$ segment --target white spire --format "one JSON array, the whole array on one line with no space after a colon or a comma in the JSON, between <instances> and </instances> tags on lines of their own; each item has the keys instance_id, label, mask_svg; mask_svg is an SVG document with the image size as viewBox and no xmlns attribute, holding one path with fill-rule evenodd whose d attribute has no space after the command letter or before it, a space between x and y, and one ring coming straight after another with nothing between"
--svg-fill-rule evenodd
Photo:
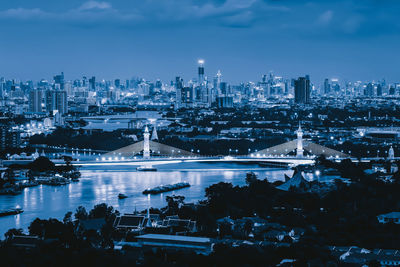
<instances>
[{"instance_id":1,"label":"white spire","mask_svg":"<svg viewBox=\"0 0 400 267\"><path fill-rule=\"evenodd\" d=\"M158 140L158 136L156 128L156 126L155 124L153 130L151 140Z\"/></svg>"},{"instance_id":2,"label":"white spire","mask_svg":"<svg viewBox=\"0 0 400 267\"><path fill-rule=\"evenodd\" d=\"M304 156L303 141L302 136L303 138L303 130L302 132L300 121L299 123L299 127L297 131L297 151L296 156L298 157L302 157Z\"/></svg>"},{"instance_id":3,"label":"white spire","mask_svg":"<svg viewBox=\"0 0 400 267\"><path fill-rule=\"evenodd\" d=\"M150 136L149 131L147 126L146 125L144 134L143 151L143 158L148 159L150 158L150 147L149 138Z\"/></svg>"}]
</instances>

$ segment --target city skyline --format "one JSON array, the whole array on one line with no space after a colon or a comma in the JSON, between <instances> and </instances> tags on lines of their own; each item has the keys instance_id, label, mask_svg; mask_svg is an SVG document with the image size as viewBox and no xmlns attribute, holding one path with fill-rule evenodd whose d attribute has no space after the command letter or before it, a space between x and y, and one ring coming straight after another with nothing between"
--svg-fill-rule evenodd
<instances>
[{"instance_id":1,"label":"city skyline","mask_svg":"<svg viewBox=\"0 0 400 267\"><path fill-rule=\"evenodd\" d=\"M71 1L60 3L44 0L32 2L21 0L13 3L3 3L0 8L1 29L5 36L0 43L0 48L4 51L3 62L8 62L0 67L1 76L26 80L45 78L49 79L56 73L63 71L70 77L80 77L82 73L107 79L137 76L152 80L159 78L166 81L172 80L175 76L181 76L186 80L196 77L192 67L199 58L205 58L207 76L211 77L221 70L225 80L235 83L259 79L261 75L271 70L285 77L297 77L308 73L315 82L334 77L343 80L379 80L396 81L399 75L396 64L400 59L397 49L399 23L396 18L400 3L393 1L262 1L258 0L250 1L231 0L225 1L170 1L133 3L125 1Z\"/></svg>"}]
</instances>

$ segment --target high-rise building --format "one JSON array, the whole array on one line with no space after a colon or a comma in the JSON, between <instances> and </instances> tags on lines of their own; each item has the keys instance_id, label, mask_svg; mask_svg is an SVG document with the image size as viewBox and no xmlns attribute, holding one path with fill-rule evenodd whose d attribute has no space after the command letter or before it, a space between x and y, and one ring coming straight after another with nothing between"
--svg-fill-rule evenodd
<instances>
[{"instance_id":1,"label":"high-rise building","mask_svg":"<svg viewBox=\"0 0 400 267\"><path fill-rule=\"evenodd\" d=\"M64 74L62 71L60 75L58 75L54 76L54 83L56 87L58 85L60 89L60 90L64 90Z\"/></svg>"},{"instance_id":2,"label":"high-rise building","mask_svg":"<svg viewBox=\"0 0 400 267\"><path fill-rule=\"evenodd\" d=\"M182 101L182 96L183 80L180 76L176 77L175 81L176 97L176 101L175 108L178 109L181 107Z\"/></svg>"},{"instance_id":3,"label":"high-rise building","mask_svg":"<svg viewBox=\"0 0 400 267\"><path fill-rule=\"evenodd\" d=\"M306 104L310 103L310 94L311 88L309 76L308 75L305 77L300 77L296 80L294 81L295 93L295 103L300 104Z\"/></svg>"},{"instance_id":4,"label":"high-rise building","mask_svg":"<svg viewBox=\"0 0 400 267\"><path fill-rule=\"evenodd\" d=\"M395 95L395 87L394 86L390 86L389 91L389 95Z\"/></svg>"},{"instance_id":5,"label":"high-rise building","mask_svg":"<svg viewBox=\"0 0 400 267\"><path fill-rule=\"evenodd\" d=\"M222 81L222 75L219 69L218 71L215 78L214 79L214 88L217 95L221 94L220 89L220 85Z\"/></svg>"},{"instance_id":6,"label":"high-rise building","mask_svg":"<svg viewBox=\"0 0 400 267\"><path fill-rule=\"evenodd\" d=\"M49 91L46 91L46 108L47 112L54 113L54 111L58 111L59 114L64 114L68 112L68 108L67 95L66 91L47 90Z\"/></svg>"},{"instance_id":7,"label":"high-rise building","mask_svg":"<svg viewBox=\"0 0 400 267\"><path fill-rule=\"evenodd\" d=\"M382 96L382 88L381 84L378 84L377 87L377 96Z\"/></svg>"},{"instance_id":8,"label":"high-rise building","mask_svg":"<svg viewBox=\"0 0 400 267\"><path fill-rule=\"evenodd\" d=\"M43 98L42 90L38 90L31 90L29 93L29 111L35 113L42 112L42 96Z\"/></svg>"},{"instance_id":9,"label":"high-rise building","mask_svg":"<svg viewBox=\"0 0 400 267\"><path fill-rule=\"evenodd\" d=\"M198 59L198 81L199 85L202 85L204 82L204 73L205 75L204 66L204 60L200 59L199 61Z\"/></svg>"},{"instance_id":10,"label":"high-rise building","mask_svg":"<svg viewBox=\"0 0 400 267\"><path fill-rule=\"evenodd\" d=\"M324 92L322 93L327 94L331 93L330 92L331 87L330 86L329 79L326 78L324 81Z\"/></svg>"},{"instance_id":11,"label":"high-rise building","mask_svg":"<svg viewBox=\"0 0 400 267\"><path fill-rule=\"evenodd\" d=\"M373 87L372 83L368 83L365 89L365 95L368 96L373 96L374 94L374 85Z\"/></svg>"},{"instance_id":12,"label":"high-rise building","mask_svg":"<svg viewBox=\"0 0 400 267\"><path fill-rule=\"evenodd\" d=\"M232 108L233 106L233 97L231 96L220 96L216 98L217 106L220 108Z\"/></svg>"},{"instance_id":13,"label":"high-rise building","mask_svg":"<svg viewBox=\"0 0 400 267\"><path fill-rule=\"evenodd\" d=\"M89 79L89 88L90 90L95 91L96 87L96 80L95 76L91 76L93 77Z\"/></svg>"},{"instance_id":14,"label":"high-rise building","mask_svg":"<svg viewBox=\"0 0 400 267\"><path fill-rule=\"evenodd\" d=\"M182 103L192 103L194 98L194 96L193 87L191 86L189 87L184 87L182 88L181 99Z\"/></svg>"},{"instance_id":15,"label":"high-rise building","mask_svg":"<svg viewBox=\"0 0 400 267\"><path fill-rule=\"evenodd\" d=\"M115 79L114 84L116 89L117 87L117 89L120 88L121 82L120 84L120 79Z\"/></svg>"}]
</instances>

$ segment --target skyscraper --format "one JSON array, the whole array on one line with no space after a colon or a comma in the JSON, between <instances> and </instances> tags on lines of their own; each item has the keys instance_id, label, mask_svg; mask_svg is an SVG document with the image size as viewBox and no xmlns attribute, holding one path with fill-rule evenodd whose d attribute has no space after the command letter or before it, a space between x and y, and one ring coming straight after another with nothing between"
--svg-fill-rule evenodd
<instances>
[{"instance_id":1,"label":"skyscraper","mask_svg":"<svg viewBox=\"0 0 400 267\"><path fill-rule=\"evenodd\" d=\"M372 83L368 83L365 89L365 95L368 96L373 96L374 94L374 85L373 87Z\"/></svg>"},{"instance_id":2,"label":"skyscraper","mask_svg":"<svg viewBox=\"0 0 400 267\"><path fill-rule=\"evenodd\" d=\"M66 91L61 91L50 90L46 91L46 108L47 112L54 113L54 111L58 111L58 113L63 114L67 113L68 111L67 95Z\"/></svg>"},{"instance_id":3,"label":"skyscraper","mask_svg":"<svg viewBox=\"0 0 400 267\"><path fill-rule=\"evenodd\" d=\"M93 91L95 91L96 87L96 81L95 76L91 76L93 77L89 79L89 89Z\"/></svg>"},{"instance_id":4,"label":"skyscraper","mask_svg":"<svg viewBox=\"0 0 400 267\"><path fill-rule=\"evenodd\" d=\"M62 71L60 75L58 75L54 76L54 82L55 86L59 85L60 90L64 90L64 74Z\"/></svg>"},{"instance_id":5,"label":"skyscraper","mask_svg":"<svg viewBox=\"0 0 400 267\"><path fill-rule=\"evenodd\" d=\"M42 90L31 90L29 93L29 111L35 113L42 112Z\"/></svg>"},{"instance_id":6,"label":"skyscraper","mask_svg":"<svg viewBox=\"0 0 400 267\"><path fill-rule=\"evenodd\" d=\"M324 89L323 93L325 94L329 94L330 92L331 87L330 86L329 79L326 78L324 81Z\"/></svg>"},{"instance_id":7,"label":"skyscraper","mask_svg":"<svg viewBox=\"0 0 400 267\"><path fill-rule=\"evenodd\" d=\"M309 76L308 75L305 77L300 77L296 80L294 81L295 93L295 103L300 104L306 104L310 103L310 94L311 88Z\"/></svg>"},{"instance_id":8,"label":"skyscraper","mask_svg":"<svg viewBox=\"0 0 400 267\"><path fill-rule=\"evenodd\" d=\"M382 96L382 88L381 84L378 84L377 87L377 96Z\"/></svg>"},{"instance_id":9,"label":"skyscraper","mask_svg":"<svg viewBox=\"0 0 400 267\"><path fill-rule=\"evenodd\" d=\"M176 97L176 101L175 108L178 109L181 107L182 101L182 94L183 82L183 78L182 80L179 76L177 77L176 77L175 81Z\"/></svg>"},{"instance_id":10,"label":"skyscraper","mask_svg":"<svg viewBox=\"0 0 400 267\"><path fill-rule=\"evenodd\" d=\"M204 60L200 59L199 61L198 59L198 82L200 86L204 83Z\"/></svg>"}]
</instances>

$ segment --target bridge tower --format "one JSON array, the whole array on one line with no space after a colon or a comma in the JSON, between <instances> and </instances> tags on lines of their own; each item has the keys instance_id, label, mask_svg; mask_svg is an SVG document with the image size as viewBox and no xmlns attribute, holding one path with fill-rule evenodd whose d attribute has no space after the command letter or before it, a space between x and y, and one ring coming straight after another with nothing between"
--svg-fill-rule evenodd
<instances>
[{"instance_id":1,"label":"bridge tower","mask_svg":"<svg viewBox=\"0 0 400 267\"><path fill-rule=\"evenodd\" d=\"M144 136L143 151L143 158L145 159L149 159L150 157L150 145L149 141L150 135L147 125L145 128Z\"/></svg>"},{"instance_id":2,"label":"bridge tower","mask_svg":"<svg viewBox=\"0 0 400 267\"><path fill-rule=\"evenodd\" d=\"M157 131L155 123L153 129L153 130L151 138L151 140L158 140L158 136Z\"/></svg>"},{"instance_id":3,"label":"bridge tower","mask_svg":"<svg viewBox=\"0 0 400 267\"><path fill-rule=\"evenodd\" d=\"M299 123L299 127L297 131L297 149L296 156L299 157L304 157L303 140L303 132L301 128L301 126Z\"/></svg>"}]
</instances>

